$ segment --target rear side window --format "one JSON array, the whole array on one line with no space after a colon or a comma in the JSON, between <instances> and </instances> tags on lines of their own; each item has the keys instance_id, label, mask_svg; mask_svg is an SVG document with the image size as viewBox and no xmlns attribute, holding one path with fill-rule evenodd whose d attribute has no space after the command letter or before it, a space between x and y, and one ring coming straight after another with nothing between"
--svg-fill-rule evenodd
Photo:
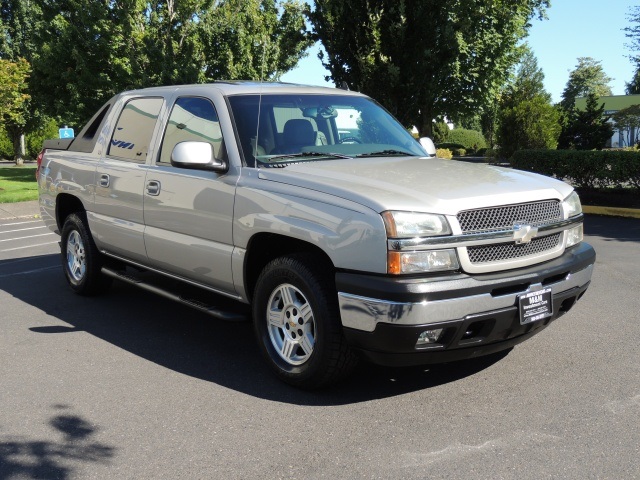
<instances>
[{"instance_id":1,"label":"rear side window","mask_svg":"<svg viewBox=\"0 0 640 480\"><path fill-rule=\"evenodd\" d=\"M118 157L127 160L139 162L145 162L151 140L163 102L163 98L138 98L128 102L121 113L113 133L109 147L108 155Z\"/></svg>"},{"instance_id":2,"label":"rear side window","mask_svg":"<svg viewBox=\"0 0 640 480\"><path fill-rule=\"evenodd\" d=\"M176 144L185 141L194 141L207 142L211 144L216 158L224 158L223 140L218 117L214 106L209 99L198 97L181 97L175 102L165 131L160 154L159 163L170 164L171 154Z\"/></svg>"}]
</instances>

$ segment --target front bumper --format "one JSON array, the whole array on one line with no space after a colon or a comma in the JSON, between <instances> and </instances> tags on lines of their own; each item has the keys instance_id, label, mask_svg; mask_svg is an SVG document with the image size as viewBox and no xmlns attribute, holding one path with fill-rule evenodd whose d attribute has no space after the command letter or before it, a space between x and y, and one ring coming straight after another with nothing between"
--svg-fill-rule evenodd
<instances>
[{"instance_id":1,"label":"front bumper","mask_svg":"<svg viewBox=\"0 0 640 480\"><path fill-rule=\"evenodd\" d=\"M512 347L541 331L553 321L568 311L589 287L596 253L589 244L582 243L554 260L528 268L496 273L470 276L464 274L419 278L380 277L348 273L337 273L336 278L342 321L347 341L365 356L376 363L391 365L413 365L453 361L493 353ZM552 288L553 315L541 321L521 325L518 307L518 296L545 288ZM443 334L437 343L415 348L419 335L426 330L444 328Z\"/></svg>"}]
</instances>

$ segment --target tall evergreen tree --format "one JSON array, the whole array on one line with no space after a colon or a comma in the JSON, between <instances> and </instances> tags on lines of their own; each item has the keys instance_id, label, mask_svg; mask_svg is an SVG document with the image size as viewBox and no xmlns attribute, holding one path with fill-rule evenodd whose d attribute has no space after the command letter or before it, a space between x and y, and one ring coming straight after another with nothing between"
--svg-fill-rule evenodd
<instances>
[{"instance_id":1,"label":"tall evergreen tree","mask_svg":"<svg viewBox=\"0 0 640 480\"><path fill-rule=\"evenodd\" d=\"M538 66L537 60L531 51L527 50L523 56L514 80L508 85L502 95L499 113L499 126L497 132L497 140L500 147L501 156L508 158L517 150L522 149L545 148L556 148L558 136L560 132L559 115L558 111L551 103L551 96L544 88L544 74Z\"/></svg>"},{"instance_id":2,"label":"tall evergreen tree","mask_svg":"<svg viewBox=\"0 0 640 480\"><path fill-rule=\"evenodd\" d=\"M591 150L595 149L600 150L605 147L606 143L613 135L613 126L607 121L611 118L604 115L604 102L598 106L598 98L595 93L591 93L587 96L586 109L582 110L575 109L568 111L566 121L559 139L559 148L568 149L587 150Z\"/></svg>"},{"instance_id":3,"label":"tall evergreen tree","mask_svg":"<svg viewBox=\"0 0 640 480\"><path fill-rule=\"evenodd\" d=\"M560 103L564 110L569 111L574 107L576 98L581 97L586 97L591 94L595 94L598 97L613 95L609 84L613 79L606 75L600 61L598 61L590 57L580 57L574 70L570 72L569 78L562 94L562 99Z\"/></svg>"},{"instance_id":4,"label":"tall evergreen tree","mask_svg":"<svg viewBox=\"0 0 640 480\"><path fill-rule=\"evenodd\" d=\"M631 81L626 83L626 87L625 90L628 95L636 94L640 94L640 63L636 69L635 73Z\"/></svg>"},{"instance_id":5,"label":"tall evergreen tree","mask_svg":"<svg viewBox=\"0 0 640 480\"><path fill-rule=\"evenodd\" d=\"M629 43L625 46L632 52L629 58L637 65L640 66L640 6L632 6L627 14L627 20L632 24L624 29L625 35L629 40Z\"/></svg>"}]
</instances>

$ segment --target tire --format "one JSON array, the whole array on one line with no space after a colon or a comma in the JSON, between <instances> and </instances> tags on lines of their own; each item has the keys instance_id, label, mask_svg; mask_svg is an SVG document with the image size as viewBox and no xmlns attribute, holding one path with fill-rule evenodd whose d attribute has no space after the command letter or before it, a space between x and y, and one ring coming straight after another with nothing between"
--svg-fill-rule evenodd
<instances>
[{"instance_id":1,"label":"tire","mask_svg":"<svg viewBox=\"0 0 640 480\"><path fill-rule=\"evenodd\" d=\"M327 386L347 376L357 363L357 358L347 345L343 335L332 271L322 266L320 261L311 255L297 254L274 259L264 268L257 282L253 305L254 327L260 349L273 370L281 380L298 388L315 389Z\"/></svg>"},{"instance_id":2,"label":"tire","mask_svg":"<svg viewBox=\"0 0 640 480\"><path fill-rule=\"evenodd\" d=\"M103 275L101 271L103 263L102 256L98 250L88 228L85 214L78 212L69 215L65 220L61 236L61 260L66 279L72 290L79 295L90 296L106 292L112 284L112 279Z\"/></svg>"}]
</instances>

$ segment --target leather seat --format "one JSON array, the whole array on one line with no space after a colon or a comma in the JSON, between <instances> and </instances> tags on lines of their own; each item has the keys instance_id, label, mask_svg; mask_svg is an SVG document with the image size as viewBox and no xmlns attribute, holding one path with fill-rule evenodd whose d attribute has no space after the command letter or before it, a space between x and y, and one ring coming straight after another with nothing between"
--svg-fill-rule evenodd
<instances>
[{"instance_id":1,"label":"leather seat","mask_svg":"<svg viewBox=\"0 0 640 480\"><path fill-rule=\"evenodd\" d=\"M316 139L316 133L310 121L305 119L290 119L285 123L282 137L283 145L278 148L276 153L298 153L301 151L302 147L315 145Z\"/></svg>"}]
</instances>

